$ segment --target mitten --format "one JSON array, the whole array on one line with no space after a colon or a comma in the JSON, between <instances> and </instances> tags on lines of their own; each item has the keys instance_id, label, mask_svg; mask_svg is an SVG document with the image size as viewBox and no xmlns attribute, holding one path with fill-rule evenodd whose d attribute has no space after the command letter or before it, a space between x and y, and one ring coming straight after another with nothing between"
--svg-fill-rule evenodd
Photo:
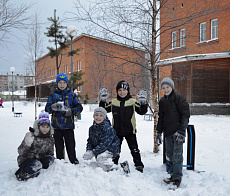
<instances>
[{"instance_id":1,"label":"mitten","mask_svg":"<svg viewBox=\"0 0 230 196\"><path fill-rule=\"evenodd\" d=\"M51 109L54 111L67 111L67 107L65 105L64 107L64 102L59 102L55 103L51 105Z\"/></svg>"},{"instance_id":2,"label":"mitten","mask_svg":"<svg viewBox=\"0 0 230 196\"><path fill-rule=\"evenodd\" d=\"M65 115L66 116L70 116L72 113L71 109L69 108L68 107Z\"/></svg>"},{"instance_id":3,"label":"mitten","mask_svg":"<svg viewBox=\"0 0 230 196\"><path fill-rule=\"evenodd\" d=\"M24 139L27 146L31 146L32 142L33 144L34 138L34 137L32 133L31 132L27 132Z\"/></svg>"},{"instance_id":4,"label":"mitten","mask_svg":"<svg viewBox=\"0 0 230 196\"><path fill-rule=\"evenodd\" d=\"M184 143L185 141L185 135L182 134L178 131L174 134L176 142L180 143Z\"/></svg>"},{"instance_id":5,"label":"mitten","mask_svg":"<svg viewBox=\"0 0 230 196\"><path fill-rule=\"evenodd\" d=\"M141 90L140 89L139 94L136 95L141 105L145 105L147 100L147 91L145 90Z\"/></svg>"},{"instance_id":6,"label":"mitten","mask_svg":"<svg viewBox=\"0 0 230 196\"><path fill-rule=\"evenodd\" d=\"M160 144L162 144L162 134L159 132L157 132L156 139L156 143L159 147Z\"/></svg>"},{"instance_id":7,"label":"mitten","mask_svg":"<svg viewBox=\"0 0 230 196\"><path fill-rule=\"evenodd\" d=\"M110 95L107 91L107 89L108 88L104 87L99 90L100 96L101 101L106 101L106 100L109 96Z\"/></svg>"},{"instance_id":8,"label":"mitten","mask_svg":"<svg viewBox=\"0 0 230 196\"><path fill-rule=\"evenodd\" d=\"M93 151L92 150L88 150L84 153L83 158L85 160L89 160L93 158L94 156Z\"/></svg>"}]
</instances>

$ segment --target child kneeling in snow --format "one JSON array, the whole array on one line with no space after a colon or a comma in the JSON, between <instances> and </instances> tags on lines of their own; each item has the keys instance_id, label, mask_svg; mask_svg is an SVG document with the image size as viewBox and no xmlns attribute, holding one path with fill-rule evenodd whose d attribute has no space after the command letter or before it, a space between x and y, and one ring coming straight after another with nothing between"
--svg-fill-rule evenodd
<instances>
[{"instance_id":1,"label":"child kneeling in snow","mask_svg":"<svg viewBox=\"0 0 230 196\"><path fill-rule=\"evenodd\" d=\"M87 140L86 152L83 156L83 159L88 160L92 159L95 156L98 165L105 171L109 171L113 169L114 164L113 160L119 155L120 141L116 134L115 130L111 127L111 124L107 117L107 113L105 109L101 107L94 109L94 113L93 115L94 119L94 123L93 124L89 129L89 136Z\"/></svg>"},{"instance_id":2,"label":"child kneeling in snow","mask_svg":"<svg viewBox=\"0 0 230 196\"><path fill-rule=\"evenodd\" d=\"M49 113L45 112L41 112L39 115L39 119L35 120L33 128L29 128L31 132L27 132L21 144L18 148L19 155L17 158L19 169L15 172L16 177L19 181L23 181L33 177L37 177L39 174L41 169L47 169L54 161L54 140L53 135L54 131L51 125L49 118Z\"/></svg>"}]
</instances>

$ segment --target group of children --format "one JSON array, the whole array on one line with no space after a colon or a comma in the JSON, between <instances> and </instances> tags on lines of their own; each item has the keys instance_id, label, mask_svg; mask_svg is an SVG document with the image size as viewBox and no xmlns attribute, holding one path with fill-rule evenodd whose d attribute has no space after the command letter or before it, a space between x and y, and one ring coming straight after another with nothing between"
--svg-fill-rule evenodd
<instances>
[{"instance_id":1,"label":"group of children","mask_svg":"<svg viewBox=\"0 0 230 196\"><path fill-rule=\"evenodd\" d=\"M34 123L33 127L25 136L21 144L18 148L19 155L17 160L19 168L15 174L18 180L25 180L39 175L41 169L47 169L54 161L54 147L55 145L57 159L65 159L64 148L65 145L69 160L73 164L80 164L76 157L74 133L74 117L80 115L83 109L78 97L75 93L71 92L68 86L68 76L62 73L56 77L56 82L57 86L54 91L49 97L44 111L41 112L38 119ZM87 140L86 151L83 156L83 160L89 160L95 157L97 164L105 171L110 171L118 168L118 163L121 151L122 140L125 138L131 153L136 170L143 173L144 167L138 146L136 135L136 125L135 112L141 115L146 114L148 107L146 91L141 90L137 96L138 100L134 99L130 94L130 88L128 83L122 80L116 85L117 97L108 102L109 93L105 87L100 90L100 99L99 107L94 110L93 117L94 119L93 124L89 129L89 135ZM188 104L183 96L178 94L174 90L174 82L169 78L164 78L161 83L162 90L164 94L159 103L159 117L158 121L156 142L160 145L162 140L161 136L164 132L166 147L167 170L171 177L164 180L165 183L180 186L182 176L183 150L183 145L185 138L185 131L187 127L190 115ZM112 112L113 119L112 120L112 125L107 116L107 112ZM49 119L49 114L52 114L52 124Z\"/></svg>"}]
</instances>

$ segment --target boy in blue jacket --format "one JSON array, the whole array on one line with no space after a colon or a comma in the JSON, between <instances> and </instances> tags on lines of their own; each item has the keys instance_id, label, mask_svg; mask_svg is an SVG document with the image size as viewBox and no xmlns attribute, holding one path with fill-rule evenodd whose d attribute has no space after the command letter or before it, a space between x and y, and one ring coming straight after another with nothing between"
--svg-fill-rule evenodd
<instances>
[{"instance_id":1,"label":"boy in blue jacket","mask_svg":"<svg viewBox=\"0 0 230 196\"><path fill-rule=\"evenodd\" d=\"M82 112L83 108L78 98L74 92L71 92L68 86L68 76L62 72L61 74L57 75L56 80L57 87L55 88L54 92L50 94L46 104L45 111L52 114L52 125L54 129L54 137L55 141L56 155L57 159L64 159L64 141L65 143L67 152L69 159L72 164L79 164L77 157L76 159L75 142L74 131L73 131L75 127L74 122L74 116L78 115Z\"/></svg>"},{"instance_id":2,"label":"boy in blue jacket","mask_svg":"<svg viewBox=\"0 0 230 196\"><path fill-rule=\"evenodd\" d=\"M107 117L107 113L105 109L101 107L99 107L94 110L94 121L93 125L89 128L89 136L87 140L86 152L83 156L83 159L88 160L93 159L91 158L95 157L98 165L105 171L110 171L114 165L113 161L119 154L120 145L120 141L116 134L115 130L111 127L111 124Z\"/></svg>"}]
</instances>

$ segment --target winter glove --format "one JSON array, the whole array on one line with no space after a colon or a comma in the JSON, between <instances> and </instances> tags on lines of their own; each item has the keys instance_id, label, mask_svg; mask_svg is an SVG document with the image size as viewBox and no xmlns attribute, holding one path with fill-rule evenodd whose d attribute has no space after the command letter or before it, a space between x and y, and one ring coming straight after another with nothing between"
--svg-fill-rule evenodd
<instances>
[{"instance_id":1,"label":"winter glove","mask_svg":"<svg viewBox=\"0 0 230 196\"><path fill-rule=\"evenodd\" d=\"M84 153L83 158L85 160L89 160L93 158L94 156L93 151L92 150L88 150Z\"/></svg>"},{"instance_id":2,"label":"winter glove","mask_svg":"<svg viewBox=\"0 0 230 196\"><path fill-rule=\"evenodd\" d=\"M66 117L71 115L72 113L71 109L69 108L68 107L65 115Z\"/></svg>"},{"instance_id":3,"label":"winter glove","mask_svg":"<svg viewBox=\"0 0 230 196\"><path fill-rule=\"evenodd\" d=\"M162 134L158 132L157 131L156 139L156 143L159 147L160 144L162 144Z\"/></svg>"},{"instance_id":4,"label":"winter glove","mask_svg":"<svg viewBox=\"0 0 230 196\"><path fill-rule=\"evenodd\" d=\"M107 89L108 88L104 87L99 90L100 96L101 101L106 101L106 100L109 96L110 95L107 91Z\"/></svg>"},{"instance_id":5,"label":"winter glove","mask_svg":"<svg viewBox=\"0 0 230 196\"><path fill-rule=\"evenodd\" d=\"M24 140L27 146L31 146L32 142L33 144L34 138L34 137L32 133L31 132L27 132L25 136Z\"/></svg>"},{"instance_id":6,"label":"winter glove","mask_svg":"<svg viewBox=\"0 0 230 196\"><path fill-rule=\"evenodd\" d=\"M141 90L140 89L139 94L136 95L141 105L145 105L146 104L147 96L147 91L145 90Z\"/></svg>"},{"instance_id":7,"label":"winter glove","mask_svg":"<svg viewBox=\"0 0 230 196\"><path fill-rule=\"evenodd\" d=\"M181 134L179 131L174 134L176 142L180 143L184 143L185 141L185 135Z\"/></svg>"},{"instance_id":8,"label":"winter glove","mask_svg":"<svg viewBox=\"0 0 230 196\"><path fill-rule=\"evenodd\" d=\"M64 102L59 102L55 103L51 105L51 109L54 111L67 111L68 108L65 106L64 107Z\"/></svg>"}]
</instances>

